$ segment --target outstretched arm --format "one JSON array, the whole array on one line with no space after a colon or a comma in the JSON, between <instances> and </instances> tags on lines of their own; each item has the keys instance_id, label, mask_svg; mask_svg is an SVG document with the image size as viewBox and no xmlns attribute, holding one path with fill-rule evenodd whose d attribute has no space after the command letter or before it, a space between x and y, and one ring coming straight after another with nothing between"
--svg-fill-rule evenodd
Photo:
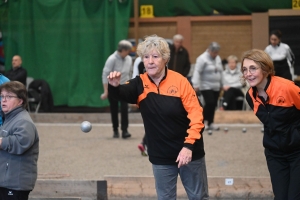
<instances>
[{"instance_id":1,"label":"outstretched arm","mask_svg":"<svg viewBox=\"0 0 300 200\"><path fill-rule=\"evenodd\" d=\"M116 71L112 72L111 71L107 77L108 81L109 84L115 87L118 87L120 85L121 73Z\"/></svg>"},{"instance_id":2,"label":"outstretched arm","mask_svg":"<svg viewBox=\"0 0 300 200\"><path fill-rule=\"evenodd\" d=\"M103 85L104 89L104 93L102 94L101 94L100 98L103 100L107 98L108 96L108 85L109 84L115 87L119 86L120 84L121 73L116 71L112 72L110 72L107 77L108 80L108 84L107 83L104 83Z\"/></svg>"}]
</instances>

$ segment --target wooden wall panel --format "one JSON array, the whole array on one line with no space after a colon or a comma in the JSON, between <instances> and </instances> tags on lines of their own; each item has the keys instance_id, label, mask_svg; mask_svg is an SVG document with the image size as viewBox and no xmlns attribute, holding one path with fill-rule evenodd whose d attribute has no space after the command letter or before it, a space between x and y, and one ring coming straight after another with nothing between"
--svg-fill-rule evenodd
<instances>
[{"instance_id":1,"label":"wooden wall panel","mask_svg":"<svg viewBox=\"0 0 300 200\"><path fill-rule=\"evenodd\" d=\"M172 39L173 37L177 32L177 26L176 22L169 22L163 23L165 22L161 22L159 23L140 23L139 25L138 36L139 38L143 38L146 36L152 35L155 34L161 37L169 39ZM131 22L128 35L128 38L134 38L134 26Z\"/></svg>"},{"instance_id":2,"label":"wooden wall panel","mask_svg":"<svg viewBox=\"0 0 300 200\"><path fill-rule=\"evenodd\" d=\"M253 13L252 16L252 48L255 48L264 50L269 44L269 17L267 12L263 13Z\"/></svg>"},{"instance_id":3,"label":"wooden wall panel","mask_svg":"<svg viewBox=\"0 0 300 200\"><path fill-rule=\"evenodd\" d=\"M226 58L231 54L235 55L240 59L243 52L252 48L252 32L251 21L210 21L206 22L204 21L202 22L192 22L192 35L191 40L192 38L192 49L190 53L191 57L191 63L195 63L198 56L204 52L212 41L216 41L221 45L220 56L222 59Z\"/></svg>"}]
</instances>

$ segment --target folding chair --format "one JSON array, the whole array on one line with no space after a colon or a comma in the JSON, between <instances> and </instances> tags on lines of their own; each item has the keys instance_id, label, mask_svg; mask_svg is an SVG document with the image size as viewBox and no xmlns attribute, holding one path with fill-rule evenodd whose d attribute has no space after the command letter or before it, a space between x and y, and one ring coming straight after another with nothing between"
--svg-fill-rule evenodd
<instances>
[{"instance_id":1,"label":"folding chair","mask_svg":"<svg viewBox=\"0 0 300 200\"><path fill-rule=\"evenodd\" d=\"M32 77L27 77L26 84L28 99L28 111L31 112L31 104L34 104L35 106L35 113L38 113L41 103L41 97L40 93L36 90L29 87L30 85L34 80Z\"/></svg>"}]
</instances>

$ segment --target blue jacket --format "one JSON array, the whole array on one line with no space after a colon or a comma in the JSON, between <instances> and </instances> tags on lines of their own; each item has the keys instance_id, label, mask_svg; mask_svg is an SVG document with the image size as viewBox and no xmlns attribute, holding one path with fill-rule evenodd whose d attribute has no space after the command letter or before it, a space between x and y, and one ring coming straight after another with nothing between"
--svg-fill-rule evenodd
<instances>
[{"instance_id":1,"label":"blue jacket","mask_svg":"<svg viewBox=\"0 0 300 200\"><path fill-rule=\"evenodd\" d=\"M1 74L0 75L0 85L2 85L2 84L10 81L8 78ZM1 126L3 122L2 115L2 109L0 105L0 115L1 113L0 118L0 126Z\"/></svg>"}]
</instances>

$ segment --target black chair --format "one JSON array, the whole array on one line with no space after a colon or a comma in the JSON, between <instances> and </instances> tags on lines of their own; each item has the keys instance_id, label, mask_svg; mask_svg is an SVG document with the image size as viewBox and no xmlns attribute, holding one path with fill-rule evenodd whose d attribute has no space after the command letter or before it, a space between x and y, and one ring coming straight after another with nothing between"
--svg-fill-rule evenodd
<instances>
[{"instance_id":1,"label":"black chair","mask_svg":"<svg viewBox=\"0 0 300 200\"><path fill-rule=\"evenodd\" d=\"M38 91L34 89L29 87L30 83L31 83L35 80L31 77L27 77L26 83L28 98L28 110L30 113L32 109L34 106L35 113L38 113L39 109L41 105L41 95Z\"/></svg>"}]
</instances>

